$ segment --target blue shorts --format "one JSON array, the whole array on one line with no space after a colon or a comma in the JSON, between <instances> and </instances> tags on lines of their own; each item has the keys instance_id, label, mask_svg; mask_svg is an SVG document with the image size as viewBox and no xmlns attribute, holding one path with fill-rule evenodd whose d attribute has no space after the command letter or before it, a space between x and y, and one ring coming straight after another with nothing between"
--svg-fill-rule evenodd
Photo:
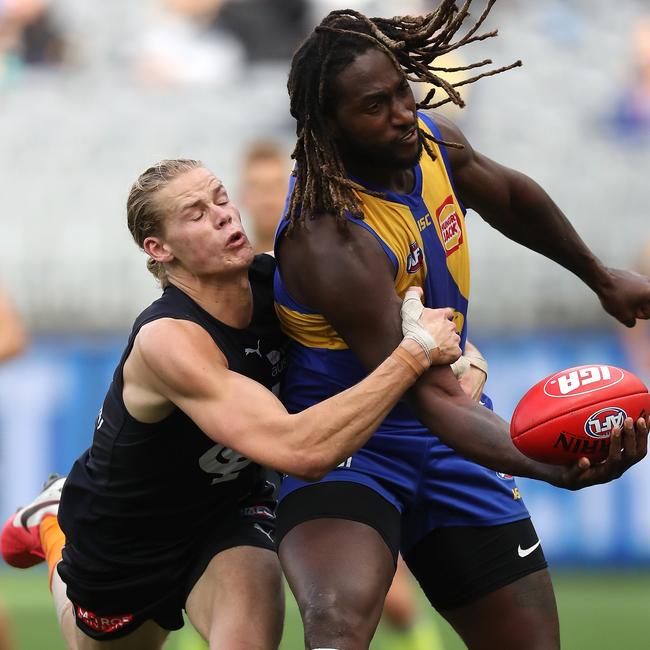
<instances>
[{"instance_id":1,"label":"blue shorts","mask_svg":"<svg viewBox=\"0 0 650 650\"><path fill-rule=\"evenodd\" d=\"M437 438L421 429L388 431L380 428L364 447L323 478L320 482L345 481L361 484L375 491L396 508L401 516L401 540L400 549L404 555L419 541L434 529L445 527L472 526L496 526L530 517L513 477L490 470L464 458ZM279 496L280 501L289 494L313 483L307 483L292 477L286 477L281 486ZM492 407L487 397L483 402L486 407Z\"/></svg>"}]
</instances>

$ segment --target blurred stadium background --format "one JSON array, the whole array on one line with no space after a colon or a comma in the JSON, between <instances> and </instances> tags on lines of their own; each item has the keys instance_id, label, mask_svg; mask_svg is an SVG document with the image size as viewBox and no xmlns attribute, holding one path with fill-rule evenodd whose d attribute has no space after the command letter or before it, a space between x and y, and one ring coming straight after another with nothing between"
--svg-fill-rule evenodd
<instances>
[{"instance_id":1,"label":"blurred stadium background","mask_svg":"<svg viewBox=\"0 0 650 650\"><path fill-rule=\"evenodd\" d=\"M10 291L33 335L27 354L0 367L0 515L3 520L19 504L30 500L49 471L65 472L89 442L94 419L134 316L159 293L125 226L125 199L131 183L148 164L165 157L198 157L219 175L236 198L243 147L256 138L274 138L290 150L294 132L285 88L289 57L300 38L330 9L350 6L375 16L425 12L435 1L229 0L113 0L99 4L78 0L0 0L0 282ZM487 26L499 28L501 34L462 53L469 60L491 58L500 65L522 58L525 67L471 86L465 110L451 113L478 150L533 177L553 196L594 251L610 266L634 267L650 234L648 183L650 176L650 6L646 0L498 0ZM540 378L563 367L585 363L609 363L629 367L650 381L650 366L626 352L622 330L601 311L595 295L565 271L504 239L474 215L468 216L474 270L469 332L490 362L489 392L499 413L508 419L519 397ZM650 472L647 459L614 484L569 494L528 480L520 483L556 577L566 648L647 649L650 607ZM43 574L0 570L0 594L17 617L20 648L60 648ZM285 648L300 647L301 632L295 613L288 620ZM461 647L445 633L449 648ZM377 647L391 646L380 634Z\"/></svg>"}]
</instances>

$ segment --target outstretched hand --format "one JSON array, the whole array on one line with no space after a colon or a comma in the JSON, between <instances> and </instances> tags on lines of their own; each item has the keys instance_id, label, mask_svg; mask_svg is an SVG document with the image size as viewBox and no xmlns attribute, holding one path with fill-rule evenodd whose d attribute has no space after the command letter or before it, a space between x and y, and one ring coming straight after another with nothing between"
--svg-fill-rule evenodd
<instances>
[{"instance_id":1,"label":"outstretched hand","mask_svg":"<svg viewBox=\"0 0 650 650\"><path fill-rule=\"evenodd\" d=\"M633 327L637 319L650 319L650 278L632 271L617 269L608 269L608 281L596 290L603 307L608 313L628 327Z\"/></svg>"},{"instance_id":2,"label":"outstretched hand","mask_svg":"<svg viewBox=\"0 0 650 650\"><path fill-rule=\"evenodd\" d=\"M635 424L631 417L627 417L622 428L617 428L612 432L608 457L605 461L592 465L589 459L583 457L573 466L561 471L559 486L571 490L576 490L598 484L606 483L618 478L628 469L646 456L648 445L648 432L650 428L650 415L647 419L639 418Z\"/></svg>"}]
</instances>

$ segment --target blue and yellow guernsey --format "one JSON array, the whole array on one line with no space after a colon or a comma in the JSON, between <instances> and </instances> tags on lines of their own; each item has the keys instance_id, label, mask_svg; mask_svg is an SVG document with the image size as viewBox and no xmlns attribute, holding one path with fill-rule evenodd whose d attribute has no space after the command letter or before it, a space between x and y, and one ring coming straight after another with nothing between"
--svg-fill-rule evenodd
<instances>
[{"instance_id":1,"label":"blue and yellow guernsey","mask_svg":"<svg viewBox=\"0 0 650 650\"><path fill-rule=\"evenodd\" d=\"M428 431L402 400L395 406L365 445L324 477L320 482L351 482L363 485L378 493L402 513L400 550L405 554L430 531L438 527L498 525L529 517L513 477L484 468L461 456ZM395 290L402 297L410 286L418 285L424 289L426 306L434 308L451 306L455 311L455 320L464 345L467 333L467 312L470 282L468 245L464 219L464 210L455 193L446 150L432 144L436 156L433 160L425 151L415 171L414 189L407 196L386 191L383 199L360 193L365 219L349 219L373 234L393 264ZM275 303L282 327L291 339L287 370L280 396L289 412L299 412L353 385L366 376L367 372L355 355L323 316L299 304L289 294L277 268L274 283ZM280 500L309 484L290 476L283 481L279 495ZM441 139L437 126L424 115L419 115L420 127ZM343 504L331 504L328 516L347 516ZM287 225L284 220L278 230L278 238ZM489 397L482 402L490 408Z\"/></svg>"},{"instance_id":2,"label":"blue and yellow guernsey","mask_svg":"<svg viewBox=\"0 0 650 650\"><path fill-rule=\"evenodd\" d=\"M433 160L425 151L415 170L414 188L408 195L384 191L385 199L359 192L365 218L361 220L349 217L351 221L368 230L383 248L393 265L395 290L401 298L410 286L422 286L425 305L432 308L451 307L455 310L455 321L464 346L467 330L466 320L470 283L469 253L464 218L464 210L455 193L445 149L430 143L437 157ZM291 412L298 412L351 386L368 373L324 316L301 305L291 297L284 284L280 272L276 270L274 288L276 308L282 327L292 340L288 369L282 392L283 401ZM424 434L424 428L410 413L401 402L387 417L377 433L406 428ZM438 138L442 137L436 126L427 116L419 114L420 127ZM278 230L278 237L288 223L282 221Z\"/></svg>"}]
</instances>

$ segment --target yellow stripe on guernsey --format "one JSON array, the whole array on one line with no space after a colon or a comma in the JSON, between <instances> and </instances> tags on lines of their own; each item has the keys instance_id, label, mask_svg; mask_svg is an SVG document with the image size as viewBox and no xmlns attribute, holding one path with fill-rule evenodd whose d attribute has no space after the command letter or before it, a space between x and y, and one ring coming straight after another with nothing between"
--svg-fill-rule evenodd
<instances>
[{"instance_id":1,"label":"yellow stripe on guernsey","mask_svg":"<svg viewBox=\"0 0 650 650\"><path fill-rule=\"evenodd\" d=\"M464 215L454 191L441 154L439 146L434 143L430 142L436 156L435 162L424 152L421 161L421 166L423 173L423 186L422 197L429 210L433 209L433 222L446 254L446 267L464 299L469 301L470 287L470 269L468 241ZM431 133L421 119L420 127Z\"/></svg>"},{"instance_id":2,"label":"yellow stripe on guernsey","mask_svg":"<svg viewBox=\"0 0 650 650\"><path fill-rule=\"evenodd\" d=\"M297 310L291 309L281 304L276 301L275 306L283 331L289 336L304 346L312 348L321 348L335 350L347 349L348 347L333 328L322 315L303 313Z\"/></svg>"},{"instance_id":3,"label":"yellow stripe on guernsey","mask_svg":"<svg viewBox=\"0 0 650 650\"><path fill-rule=\"evenodd\" d=\"M425 205L415 209L413 199L401 201L399 195L389 194L386 199L358 193L363 209L365 226L372 230L392 253L397 263L395 278L395 291L401 298L410 286L421 286L437 306L459 306L454 317L459 332L463 327L470 286L469 259L466 230L462 210L454 193L441 151L437 145L429 142L437 158L432 160L424 151L420 163L422 174L422 199ZM308 312L292 301L284 301L276 297L276 309L284 331L295 340L306 347L339 350L348 349L344 342L322 315ZM425 122L419 119L420 128L431 133ZM460 308L461 301L466 308Z\"/></svg>"}]
</instances>

